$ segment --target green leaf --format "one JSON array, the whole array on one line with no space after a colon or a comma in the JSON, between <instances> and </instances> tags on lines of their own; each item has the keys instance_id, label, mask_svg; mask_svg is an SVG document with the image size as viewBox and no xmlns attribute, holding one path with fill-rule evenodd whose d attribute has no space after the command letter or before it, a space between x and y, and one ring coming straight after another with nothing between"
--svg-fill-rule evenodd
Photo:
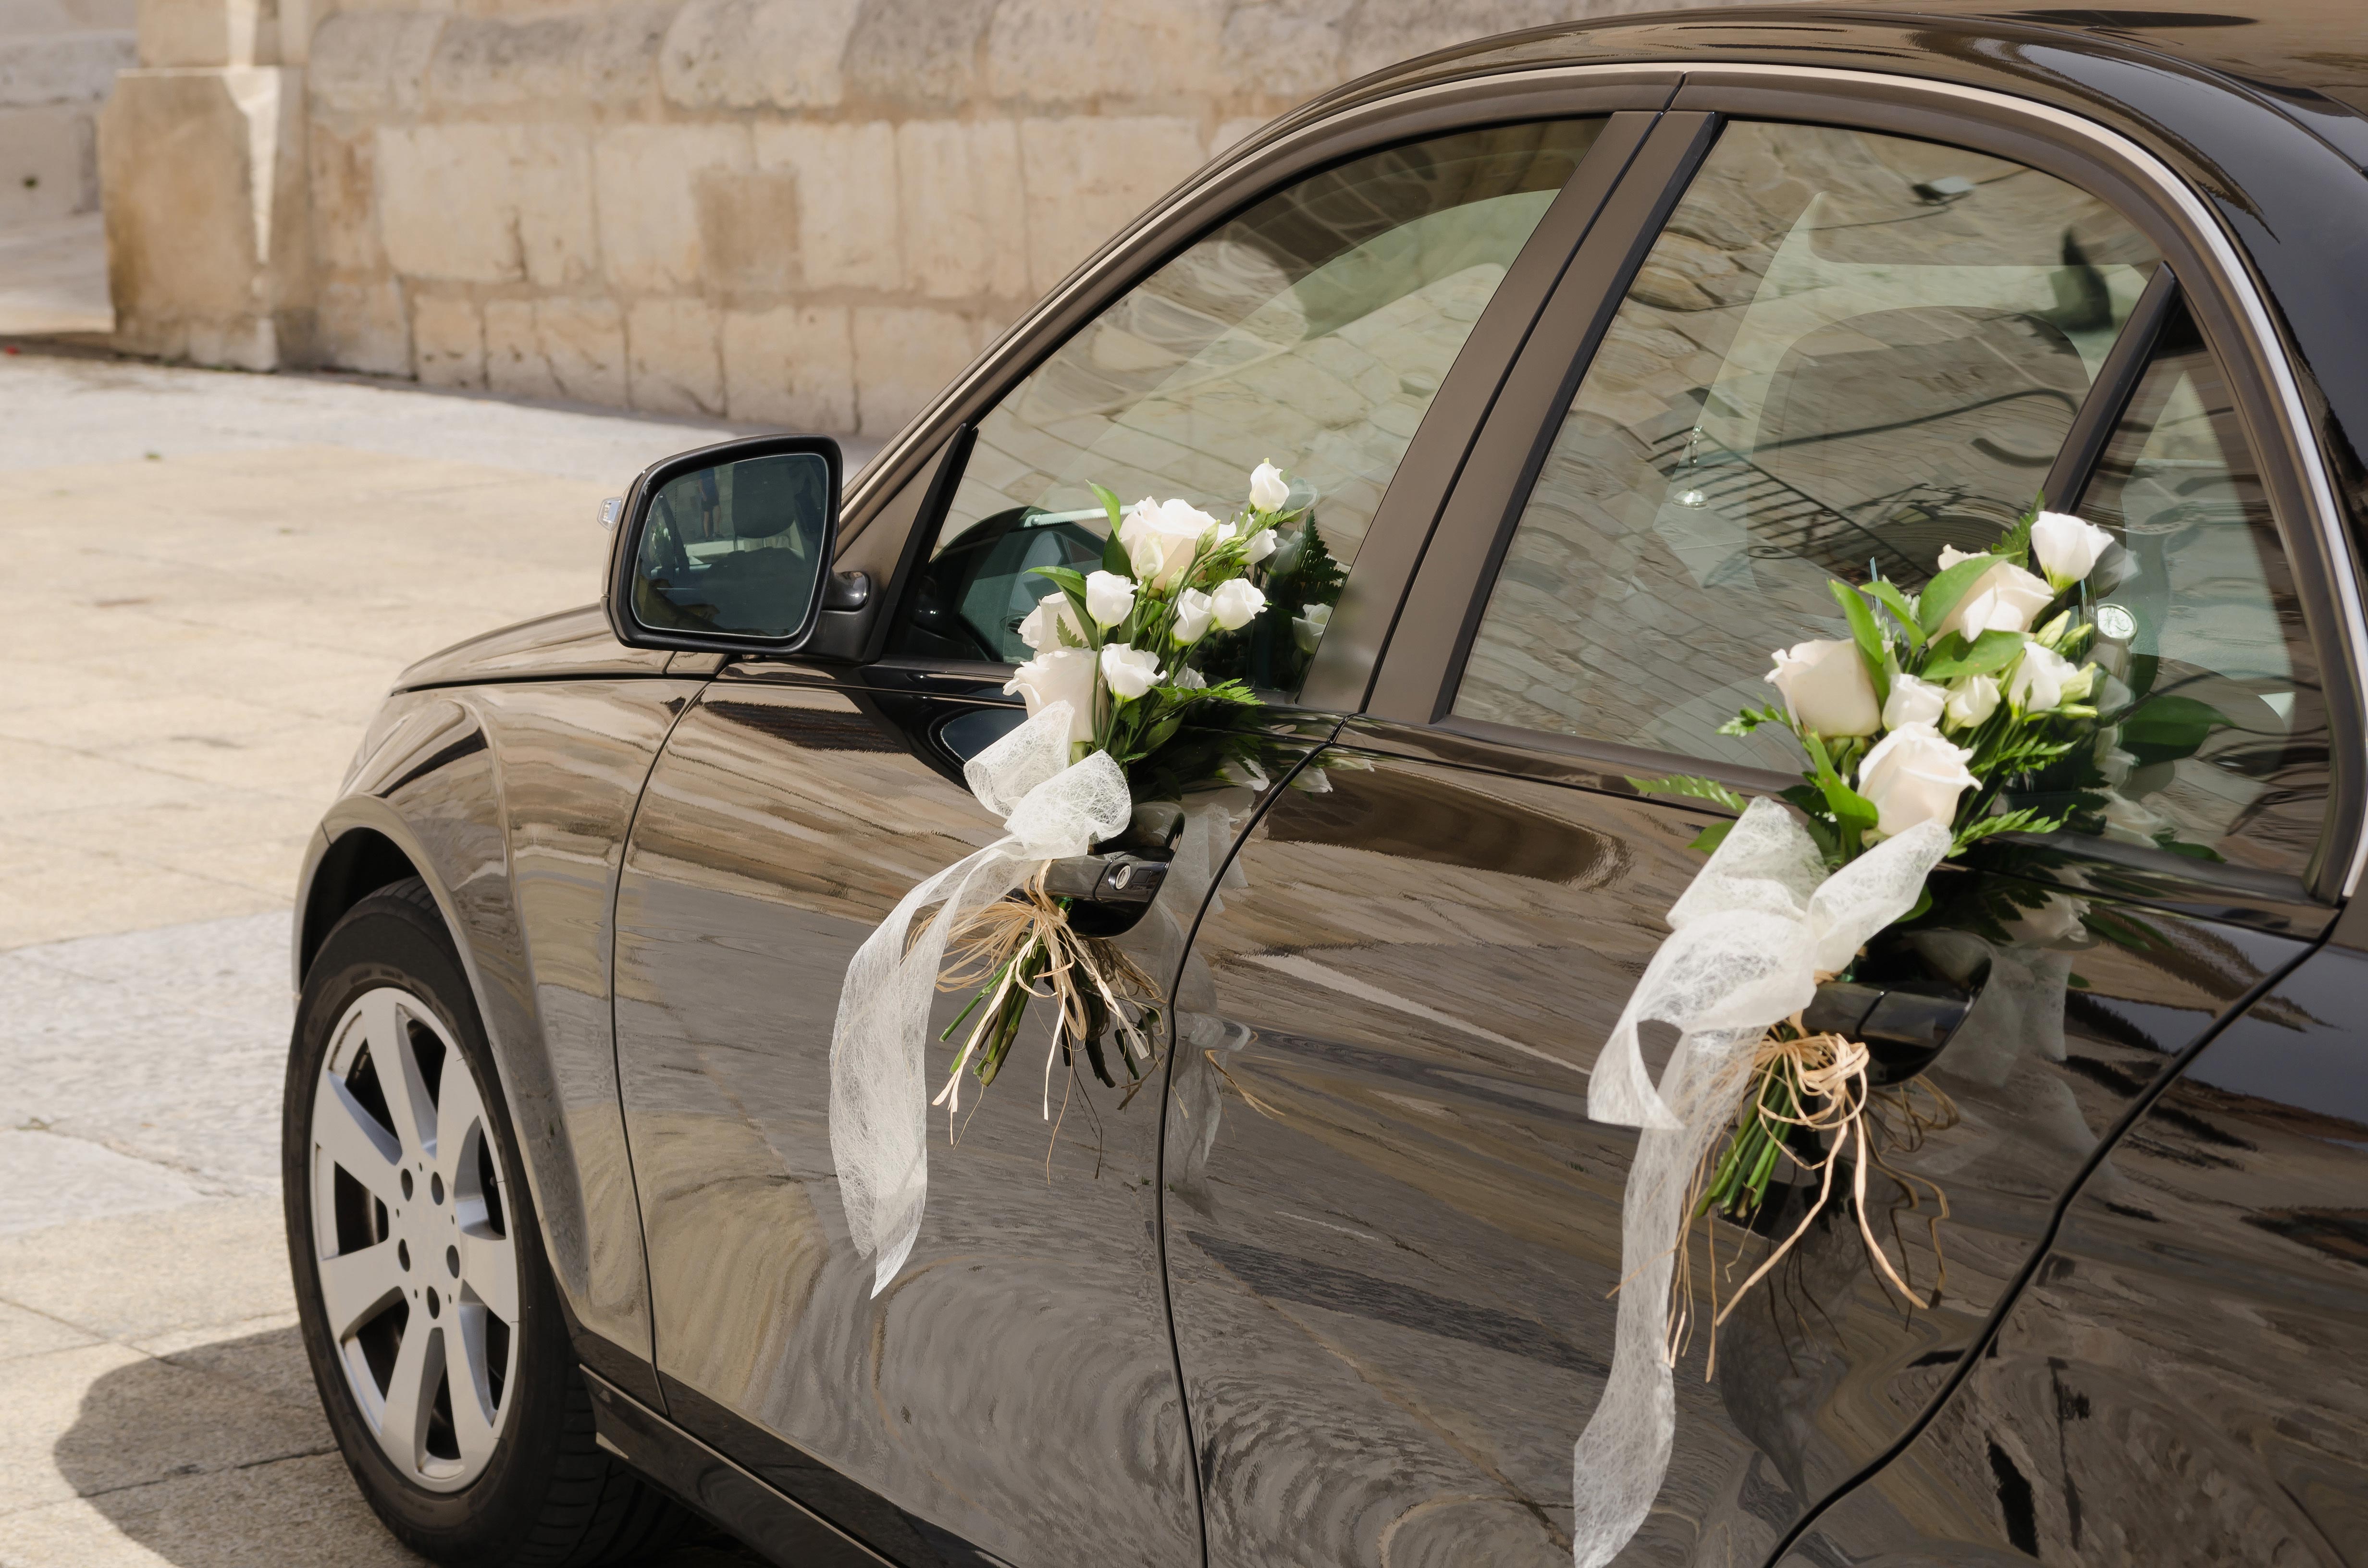
<instances>
[{"instance_id":1,"label":"green leaf","mask_svg":"<svg viewBox=\"0 0 2368 1568\"><path fill-rule=\"evenodd\" d=\"M1705 854L1713 853L1725 840L1736 825L1734 821L1723 820L1705 825L1691 841L1690 847Z\"/></svg>"},{"instance_id":2,"label":"green leaf","mask_svg":"<svg viewBox=\"0 0 2368 1568\"><path fill-rule=\"evenodd\" d=\"M1103 506L1109 517L1113 536L1121 525L1123 506L1120 497L1113 492L1098 483L1089 483L1089 487Z\"/></svg>"},{"instance_id":3,"label":"green leaf","mask_svg":"<svg viewBox=\"0 0 2368 1568\"><path fill-rule=\"evenodd\" d=\"M1840 841L1845 848L1854 848L1860 835L1875 824L1879 814L1873 804L1853 790L1839 776L1822 742L1812 733L1803 737L1816 770L1815 782L1839 831Z\"/></svg>"},{"instance_id":4,"label":"green leaf","mask_svg":"<svg viewBox=\"0 0 2368 1568\"><path fill-rule=\"evenodd\" d=\"M1646 779L1631 777L1626 780L1641 793L1657 793L1709 801L1739 813L1747 806L1744 799L1728 787L1715 780L1697 776L1670 776L1656 779Z\"/></svg>"},{"instance_id":5,"label":"green leaf","mask_svg":"<svg viewBox=\"0 0 2368 1568\"><path fill-rule=\"evenodd\" d=\"M1043 576L1057 588L1080 596L1085 592L1085 576L1073 568L1064 565L1030 568L1030 574Z\"/></svg>"},{"instance_id":6,"label":"green leaf","mask_svg":"<svg viewBox=\"0 0 2368 1568\"><path fill-rule=\"evenodd\" d=\"M2166 694L2142 702L2122 721L2120 744L2145 764L2178 760L2192 756L2214 729L2228 724L2220 710L2192 698Z\"/></svg>"},{"instance_id":7,"label":"green leaf","mask_svg":"<svg viewBox=\"0 0 2368 1568\"><path fill-rule=\"evenodd\" d=\"M1942 571L1923 589L1918 599L1918 624L1928 636L1936 631L1972 585L1997 564L1997 557L1978 553Z\"/></svg>"},{"instance_id":8,"label":"green leaf","mask_svg":"<svg viewBox=\"0 0 2368 1568\"><path fill-rule=\"evenodd\" d=\"M1916 605L1893 582L1878 579L1865 585L1862 591L1873 597L1892 612L1911 649L1920 648L1926 640L1926 634L1917 617Z\"/></svg>"},{"instance_id":9,"label":"green leaf","mask_svg":"<svg viewBox=\"0 0 2368 1568\"><path fill-rule=\"evenodd\" d=\"M1829 579L1827 585L1834 598L1842 608L1860 654L1873 684L1878 708L1887 701L1890 685L1884 639L1865 598L1856 588L1839 580Z\"/></svg>"},{"instance_id":10,"label":"green leaf","mask_svg":"<svg viewBox=\"0 0 2368 1568\"><path fill-rule=\"evenodd\" d=\"M1941 642L1918 673L1924 680L1945 683L1964 676L1990 674L2004 668L2021 655L2027 640L2022 633L1996 630L1984 632L1969 646L1954 632Z\"/></svg>"}]
</instances>

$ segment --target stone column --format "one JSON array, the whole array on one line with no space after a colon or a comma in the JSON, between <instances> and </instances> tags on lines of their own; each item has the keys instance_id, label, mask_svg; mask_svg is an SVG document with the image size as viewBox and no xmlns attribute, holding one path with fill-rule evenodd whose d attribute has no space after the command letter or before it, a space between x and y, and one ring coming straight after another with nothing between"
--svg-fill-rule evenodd
<instances>
[{"instance_id":1,"label":"stone column","mask_svg":"<svg viewBox=\"0 0 2368 1568\"><path fill-rule=\"evenodd\" d=\"M313 291L302 58L310 21L303 0L139 0L139 68L120 73L98 123L99 169L119 347L142 355L262 370L309 363L313 346Z\"/></svg>"}]
</instances>

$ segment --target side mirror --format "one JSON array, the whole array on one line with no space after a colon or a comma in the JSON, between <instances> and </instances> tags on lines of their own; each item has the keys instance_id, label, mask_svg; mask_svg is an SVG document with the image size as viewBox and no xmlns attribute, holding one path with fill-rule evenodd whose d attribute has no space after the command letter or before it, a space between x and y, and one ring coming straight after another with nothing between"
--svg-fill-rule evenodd
<instances>
[{"instance_id":1,"label":"side mirror","mask_svg":"<svg viewBox=\"0 0 2368 1568\"><path fill-rule=\"evenodd\" d=\"M621 528L613 553L604 605L613 631L628 646L722 652L795 653L813 635L831 579L843 465L838 444L828 437L782 437L735 440L678 455L644 472L625 498Z\"/></svg>"}]
</instances>

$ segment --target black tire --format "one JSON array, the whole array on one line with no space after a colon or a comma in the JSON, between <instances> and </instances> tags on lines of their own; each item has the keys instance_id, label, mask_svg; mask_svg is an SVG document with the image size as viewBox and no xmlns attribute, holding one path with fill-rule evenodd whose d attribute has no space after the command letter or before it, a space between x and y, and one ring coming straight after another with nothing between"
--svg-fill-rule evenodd
<instances>
[{"instance_id":1,"label":"black tire","mask_svg":"<svg viewBox=\"0 0 2368 1568\"><path fill-rule=\"evenodd\" d=\"M592 1403L575 1358L541 1238L511 1120L469 986L435 902L423 882L410 878L363 898L332 930L307 972L298 1006L283 1108L283 1190L290 1252L303 1340L329 1426L365 1498L393 1534L414 1551L450 1568L579 1568L639 1561L676 1543L693 1521L677 1506L595 1446ZM372 986L397 984L429 1004L465 1057L494 1129L502 1195L519 1273L515 1369L502 1396L507 1416L484 1469L458 1491L430 1491L391 1463L356 1403L327 1325L313 1239L312 1117L315 1083L334 1029L353 1000Z\"/></svg>"}]
</instances>

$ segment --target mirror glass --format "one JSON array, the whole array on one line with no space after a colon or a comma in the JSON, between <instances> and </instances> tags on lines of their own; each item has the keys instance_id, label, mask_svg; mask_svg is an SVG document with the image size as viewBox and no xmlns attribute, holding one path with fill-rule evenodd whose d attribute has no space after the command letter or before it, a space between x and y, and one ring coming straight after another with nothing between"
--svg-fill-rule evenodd
<instances>
[{"instance_id":1,"label":"mirror glass","mask_svg":"<svg viewBox=\"0 0 2368 1568\"><path fill-rule=\"evenodd\" d=\"M827 546L831 506L829 463L816 452L768 455L689 472L667 481L651 500L642 533L633 588L634 618L650 629L778 639L792 636L805 626L813 612Z\"/></svg>"}]
</instances>

